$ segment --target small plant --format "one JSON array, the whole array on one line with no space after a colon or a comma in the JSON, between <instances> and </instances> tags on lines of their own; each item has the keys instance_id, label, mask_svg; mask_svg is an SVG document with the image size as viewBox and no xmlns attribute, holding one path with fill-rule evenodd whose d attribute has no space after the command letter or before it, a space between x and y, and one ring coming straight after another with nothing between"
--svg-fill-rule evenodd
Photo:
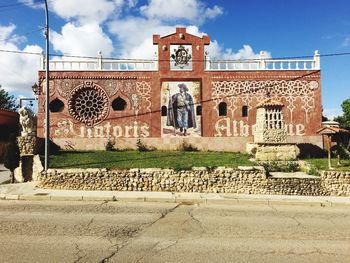
<instances>
[{"instance_id":1,"label":"small plant","mask_svg":"<svg viewBox=\"0 0 350 263\"><path fill-rule=\"evenodd\" d=\"M106 144L105 149L107 151L116 151L115 146L116 143L114 139L108 138L108 140Z\"/></svg>"},{"instance_id":2,"label":"small plant","mask_svg":"<svg viewBox=\"0 0 350 263\"><path fill-rule=\"evenodd\" d=\"M296 162L287 162L285 166L285 172L295 172L299 170L299 164Z\"/></svg>"},{"instance_id":3,"label":"small plant","mask_svg":"<svg viewBox=\"0 0 350 263\"><path fill-rule=\"evenodd\" d=\"M315 166L311 166L307 173L310 175L312 175L319 176L320 174L318 170Z\"/></svg>"},{"instance_id":4,"label":"small plant","mask_svg":"<svg viewBox=\"0 0 350 263\"><path fill-rule=\"evenodd\" d=\"M194 152L199 151L198 148L197 148L191 144L186 141L183 141L182 146L181 144L180 149L181 151L185 151Z\"/></svg>"},{"instance_id":5,"label":"small plant","mask_svg":"<svg viewBox=\"0 0 350 263\"><path fill-rule=\"evenodd\" d=\"M269 162L265 162L261 163L261 164L267 172L295 172L300 170L299 164L296 162L291 161L287 162L282 162L273 161Z\"/></svg>"},{"instance_id":6,"label":"small plant","mask_svg":"<svg viewBox=\"0 0 350 263\"><path fill-rule=\"evenodd\" d=\"M145 144L139 139L138 139L136 143L136 144L138 151L142 152L146 152L154 150L153 149Z\"/></svg>"}]
</instances>

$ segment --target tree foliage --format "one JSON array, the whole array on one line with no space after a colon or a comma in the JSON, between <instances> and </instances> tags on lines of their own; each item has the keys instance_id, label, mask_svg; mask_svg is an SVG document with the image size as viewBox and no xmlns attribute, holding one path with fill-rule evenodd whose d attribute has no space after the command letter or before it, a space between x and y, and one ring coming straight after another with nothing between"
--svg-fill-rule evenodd
<instances>
[{"instance_id":1,"label":"tree foliage","mask_svg":"<svg viewBox=\"0 0 350 263\"><path fill-rule=\"evenodd\" d=\"M341 105L343 111L343 115L335 118L335 121L339 122L341 127L346 129L350 130L350 99L347 99L343 101Z\"/></svg>"},{"instance_id":2,"label":"tree foliage","mask_svg":"<svg viewBox=\"0 0 350 263\"><path fill-rule=\"evenodd\" d=\"M19 109L18 108L18 104L16 103L16 99L7 92L2 88L1 89L1 84L0 87L0 108L16 111L15 110Z\"/></svg>"},{"instance_id":3,"label":"tree foliage","mask_svg":"<svg viewBox=\"0 0 350 263\"><path fill-rule=\"evenodd\" d=\"M16 141L16 137L15 134L11 134L8 142L5 149L4 160L4 166L12 172L19 166L20 156L20 152Z\"/></svg>"}]
</instances>

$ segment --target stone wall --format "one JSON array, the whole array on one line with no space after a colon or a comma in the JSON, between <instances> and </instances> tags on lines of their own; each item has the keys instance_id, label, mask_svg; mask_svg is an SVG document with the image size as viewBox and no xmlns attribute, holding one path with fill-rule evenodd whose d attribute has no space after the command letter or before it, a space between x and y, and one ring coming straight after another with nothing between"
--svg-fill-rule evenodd
<instances>
[{"instance_id":1,"label":"stone wall","mask_svg":"<svg viewBox=\"0 0 350 263\"><path fill-rule=\"evenodd\" d=\"M323 186L328 189L327 190L329 195L346 196L350 196L350 171L323 171L321 175Z\"/></svg>"},{"instance_id":2,"label":"stone wall","mask_svg":"<svg viewBox=\"0 0 350 263\"><path fill-rule=\"evenodd\" d=\"M241 170L229 168L218 168L213 170L209 170L205 168L193 168L192 170L184 171L177 171L170 169L141 169L119 170L93 169L71 169L49 170L40 174L37 179L38 187L58 189L91 190L136 191L159 191L182 192L226 193L253 194L272 194L295 195L341 195L343 196L350 195L350 172L341 173L335 172L326 172L319 177L291 178L277 178L266 176L265 171L260 168L248 170Z\"/></svg>"}]
</instances>

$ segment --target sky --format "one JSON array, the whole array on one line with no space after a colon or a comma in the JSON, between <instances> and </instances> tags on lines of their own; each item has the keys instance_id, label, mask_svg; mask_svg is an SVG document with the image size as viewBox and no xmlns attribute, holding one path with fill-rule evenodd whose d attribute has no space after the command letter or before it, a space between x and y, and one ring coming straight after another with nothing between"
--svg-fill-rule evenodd
<instances>
[{"instance_id":1,"label":"sky","mask_svg":"<svg viewBox=\"0 0 350 263\"><path fill-rule=\"evenodd\" d=\"M247 59L257 57L261 50L273 58L312 56L317 49L321 55L321 62L322 102L325 115L331 118L342 114L340 103L350 97L350 0L191 0L48 0L50 27L50 54L61 54L83 56L97 56L99 50L105 57L126 58L150 58L155 50L152 46L152 34L166 35L174 32L177 26L187 27L188 32L197 35L210 35L211 42L209 49L210 57L218 59ZM45 39L43 33L45 18L42 0L0 0L0 85L11 94L17 97L34 97L30 87L37 81L37 72L39 68L40 56L8 53L2 50L21 51L39 53L45 49ZM343 53L348 54L333 56L327 55Z\"/></svg>"}]
</instances>

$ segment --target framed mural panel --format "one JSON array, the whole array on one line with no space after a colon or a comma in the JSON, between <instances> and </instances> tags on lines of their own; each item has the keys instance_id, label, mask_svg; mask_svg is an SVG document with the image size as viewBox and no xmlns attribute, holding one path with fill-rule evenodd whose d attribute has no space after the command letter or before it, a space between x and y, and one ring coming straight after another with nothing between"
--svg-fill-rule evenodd
<instances>
[{"instance_id":1,"label":"framed mural panel","mask_svg":"<svg viewBox=\"0 0 350 263\"><path fill-rule=\"evenodd\" d=\"M201 137L201 85L199 81L163 81L161 89L162 124L162 137L175 137L179 136L196 137Z\"/></svg>"}]
</instances>

